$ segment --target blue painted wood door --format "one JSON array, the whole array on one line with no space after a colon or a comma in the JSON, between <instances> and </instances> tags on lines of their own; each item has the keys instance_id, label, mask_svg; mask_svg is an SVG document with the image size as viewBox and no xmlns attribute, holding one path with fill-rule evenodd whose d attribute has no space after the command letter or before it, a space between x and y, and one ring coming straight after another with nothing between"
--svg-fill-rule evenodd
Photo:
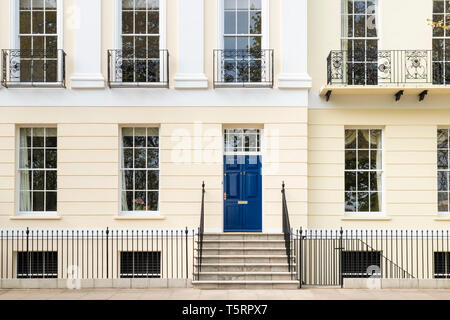
<instances>
[{"instance_id":1,"label":"blue painted wood door","mask_svg":"<svg viewBox=\"0 0 450 320\"><path fill-rule=\"evenodd\" d=\"M224 232L262 232L262 188L261 165L261 156L238 155L224 156Z\"/></svg>"}]
</instances>

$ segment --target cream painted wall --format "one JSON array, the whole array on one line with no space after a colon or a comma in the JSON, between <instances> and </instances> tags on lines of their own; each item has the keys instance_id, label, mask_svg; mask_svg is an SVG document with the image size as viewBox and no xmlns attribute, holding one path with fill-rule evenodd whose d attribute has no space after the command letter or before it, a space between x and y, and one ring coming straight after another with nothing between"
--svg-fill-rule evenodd
<instances>
[{"instance_id":1,"label":"cream painted wall","mask_svg":"<svg viewBox=\"0 0 450 320\"><path fill-rule=\"evenodd\" d=\"M381 109L377 110L351 109L334 110L309 110L309 167L308 226L313 227L334 227L341 226L345 228L353 227L362 228L447 228L450 222L449 218L439 216L437 210L437 146L436 139L438 126L449 126L450 110L403 110ZM384 128L384 173L385 177L384 196L386 218L358 219L346 218L344 210L344 167L345 163L344 144L344 129L353 126L380 126Z\"/></svg>"},{"instance_id":2,"label":"cream painted wall","mask_svg":"<svg viewBox=\"0 0 450 320\"><path fill-rule=\"evenodd\" d=\"M219 111L218 107L191 108L175 107L117 107L113 108L93 107L13 107L0 108L0 219L0 225L4 227L157 227L165 228L196 227L199 222L201 191L201 181L206 182L206 229L219 231L223 229L222 189L222 129L230 124L235 126L258 125L264 129L265 151L263 155L263 227L265 231L281 230L281 181L286 181L292 224L297 225L306 224L307 193L307 170L306 166L307 152L307 108L275 107L260 108L256 114L253 107L230 107ZM15 197L16 169L16 129L18 125L31 126L35 124L57 125L58 131L58 220L43 220L35 219L21 220L16 217ZM162 219L119 220L119 127L139 124L160 126L160 189L160 211Z\"/></svg>"}]
</instances>

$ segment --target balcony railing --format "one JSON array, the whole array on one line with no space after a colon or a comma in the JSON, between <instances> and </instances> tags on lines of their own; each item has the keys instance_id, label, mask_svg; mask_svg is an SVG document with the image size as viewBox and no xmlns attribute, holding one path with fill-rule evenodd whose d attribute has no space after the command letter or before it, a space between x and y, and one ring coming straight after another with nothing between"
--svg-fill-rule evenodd
<instances>
[{"instance_id":1,"label":"balcony railing","mask_svg":"<svg viewBox=\"0 0 450 320\"><path fill-rule=\"evenodd\" d=\"M65 88L65 59L66 55L63 50L44 50L22 49L6 49L2 51L2 78L1 82L4 87L38 87L55 88L60 87Z\"/></svg>"},{"instance_id":2,"label":"balcony railing","mask_svg":"<svg viewBox=\"0 0 450 320\"><path fill-rule=\"evenodd\" d=\"M244 87L265 88L273 88L273 49L259 50L260 49L239 50L226 50L214 50L214 88Z\"/></svg>"},{"instance_id":3,"label":"balcony railing","mask_svg":"<svg viewBox=\"0 0 450 320\"><path fill-rule=\"evenodd\" d=\"M443 85L450 84L450 69L444 61L443 55L440 51L428 50L370 50L370 48L366 50L342 51L331 51L327 59L327 83L330 85L355 85L370 86L387 84L400 85L406 85L410 84L415 85Z\"/></svg>"},{"instance_id":4,"label":"balcony railing","mask_svg":"<svg viewBox=\"0 0 450 320\"><path fill-rule=\"evenodd\" d=\"M108 84L110 88L156 87L157 88L169 88L169 54L167 50L132 50L108 50Z\"/></svg>"}]
</instances>

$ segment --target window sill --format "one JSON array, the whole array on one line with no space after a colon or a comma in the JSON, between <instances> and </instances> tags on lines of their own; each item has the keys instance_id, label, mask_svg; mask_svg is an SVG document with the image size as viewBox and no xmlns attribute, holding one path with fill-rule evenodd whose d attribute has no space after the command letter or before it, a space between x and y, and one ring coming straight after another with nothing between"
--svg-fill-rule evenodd
<instances>
[{"instance_id":1,"label":"window sill","mask_svg":"<svg viewBox=\"0 0 450 320\"><path fill-rule=\"evenodd\" d=\"M344 217L343 218L342 216L341 221L388 221L392 220L392 218L382 215L366 216L368 215L349 215Z\"/></svg>"},{"instance_id":2,"label":"window sill","mask_svg":"<svg viewBox=\"0 0 450 320\"><path fill-rule=\"evenodd\" d=\"M12 220L61 220L62 218L61 216L55 215L45 215L27 214L18 214L20 215L10 216L9 219Z\"/></svg>"},{"instance_id":3,"label":"window sill","mask_svg":"<svg viewBox=\"0 0 450 320\"><path fill-rule=\"evenodd\" d=\"M141 214L138 215L134 214L121 214L123 215L116 216L115 215L114 220L164 220L167 218L164 216L162 216L158 214L147 214L149 215Z\"/></svg>"},{"instance_id":4,"label":"window sill","mask_svg":"<svg viewBox=\"0 0 450 320\"><path fill-rule=\"evenodd\" d=\"M441 215L437 217L433 220L438 221L450 221L450 215Z\"/></svg>"}]
</instances>

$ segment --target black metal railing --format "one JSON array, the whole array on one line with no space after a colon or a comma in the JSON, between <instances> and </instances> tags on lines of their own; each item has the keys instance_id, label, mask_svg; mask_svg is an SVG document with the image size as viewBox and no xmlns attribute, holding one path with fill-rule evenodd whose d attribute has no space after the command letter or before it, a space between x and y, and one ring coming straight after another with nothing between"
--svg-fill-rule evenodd
<instances>
[{"instance_id":1,"label":"black metal railing","mask_svg":"<svg viewBox=\"0 0 450 320\"><path fill-rule=\"evenodd\" d=\"M171 230L112 230L108 229L94 230L27 230L0 230L0 279L28 278L91 279L148 278L177 279L188 279L190 275L189 265L194 261L192 254L194 245L194 230L183 229Z\"/></svg>"},{"instance_id":2,"label":"black metal railing","mask_svg":"<svg viewBox=\"0 0 450 320\"><path fill-rule=\"evenodd\" d=\"M168 50L164 49L158 50L141 50L133 49L127 50L118 49L116 50L108 50L108 84L110 88L117 87L126 87L130 88L137 87L148 87L169 88L169 55Z\"/></svg>"},{"instance_id":3,"label":"black metal railing","mask_svg":"<svg viewBox=\"0 0 450 320\"><path fill-rule=\"evenodd\" d=\"M50 88L59 87L65 88L65 61L66 55L63 50L46 50L24 49L4 49L2 52L2 73L1 84L5 87L46 87Z\"/></svg>"},{"instance_id":4,"label":"black metal railing","mask_svg":"<svg viewBox=\"0 0 450 320\"><path fill-rule=\"evenodd\" d=\"M422 84L443 85L450 84L450 70L446 69L444 60L443 53L437 50L378 50L369 48L366 50L337 50L331 51L327 58L327 83L330 85L336 84L343 85L373 85L394 84L399 85L416 84Z\"/></svg>"},{"instance_id":5,"label":"black metal railing","mask_svg":"<svg viewBox=\"0 0 450 320\"><path fill-rule=\"evenodd\" d=\"M215 49L213 55L213 59L214 77L213 82L214 88L242 87L267 88L273 88L274 62L274 53L273 49L263 49L233 50L223 49L219 50Z\"/></svg>"},{"instance_id":6,"label":"black metal railing","mask_svg":"<svg viewBox=\"0 0 450 320\"><path fill-rule=\"evenodd\" d=\"M205 184L203 181L202 186L202 196L201 205L200 220L200 224L198 230L197 257L198 264L197 267L197 279L200 279L200 275L202 264L202 257L204 229L204 206L205 188Z\"/></svg>"},{"instance_id":7,"label":"black metal railing","mask_svg":"<svg viewBox=\"0 0 450 320\"><path fill-rule=\"evenodd\" d=\"M296 246L298 260L298 280L305 285L325 285L342 286L344 278L371 278L394 279L425 279L450 278L450 237L449 230L309 230L299 229L294 232L294 242L298 242Z\"/></svg>"},{"instance_id":8,"label":"black metal railing","mask_svg":"<svg viewBox=\"0 0 450 320\"><path fill-rule=\"evenodd\" d=\"M282 192L282 229L284 236L288 266L288 270L291 274L292 266L292 230L290 224L288 209L287 205L285 185L284 181L283 180L281 194ZM294 256L295 254L295 249L294 251Z\"/></svg>"}]
</instances>

